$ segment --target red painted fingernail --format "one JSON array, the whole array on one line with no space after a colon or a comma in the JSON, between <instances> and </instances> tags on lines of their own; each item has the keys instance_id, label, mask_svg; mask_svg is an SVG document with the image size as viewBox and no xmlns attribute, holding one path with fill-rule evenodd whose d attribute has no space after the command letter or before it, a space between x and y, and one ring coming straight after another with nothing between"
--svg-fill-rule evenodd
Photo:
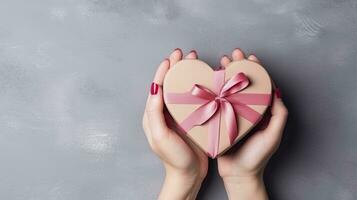
<instances>
[{"instance_id":1,"label":"red painted fingernail","mask_svg":"<svg viewBox=\"0 0 357 200\"><path fill-rule=\"evenodd\" d=\"M281 91L278 87L277 89L276 87L275 92L276 97L280 99L282 96Z\"/></svg>"},{"instance_id":2,"label":"red painted fingernail","mask_svg":"<svg viewBox=\"0 0 357 200\"><path fill-rule=\"evenodd\" d=\"M156 95L158 92L158 86L159 88L158 84L157 84L153 82L152 82L150 90L151 95Z\"/></svg>"}]
</instances>

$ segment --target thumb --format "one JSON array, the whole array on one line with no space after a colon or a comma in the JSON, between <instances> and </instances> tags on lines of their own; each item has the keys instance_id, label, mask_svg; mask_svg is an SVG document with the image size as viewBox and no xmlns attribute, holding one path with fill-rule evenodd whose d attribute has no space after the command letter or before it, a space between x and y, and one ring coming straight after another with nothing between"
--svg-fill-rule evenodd
<instances>
[{"instance_id":1,"label":"thumb","mask_svg":"<svg viewBox=\"0 0 357 200\"><path fill-rule=\"evenodd\" d=\"M148 118L150 130L151 130L153 135L157 134L161 134L167 132L168 128L166 124L164 115L163 110L164 105L163 101L162 88L158 84L154 83L153 82L151 88L155 90L156 94L151 94L148 100L147 106L146 110Z\"/></svg>"},{"instance_id":2,"label":"thumb","mask_svg":"<svg viewBox=\"0 0 357 200\"><path fill-rule=\"evenodd\" d=\"M165 76L169 68L169 62L166 58L159 66L155 75L154 81L152 82L150 90L150 94L147 102L146 109L146 114L147 112L149 126L152 133L153 138L154 137L158 134L163 134L168 133L168 128L166 124L163 110L164 106L163 97L162 87L161 86L163 82Z\"/></svg>"}]
</instances>

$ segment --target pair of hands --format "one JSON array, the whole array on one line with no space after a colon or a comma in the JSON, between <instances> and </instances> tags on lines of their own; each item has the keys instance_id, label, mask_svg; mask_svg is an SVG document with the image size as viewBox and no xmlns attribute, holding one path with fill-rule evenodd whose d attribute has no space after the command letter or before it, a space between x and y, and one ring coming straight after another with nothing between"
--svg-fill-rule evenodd
<instances>
[{"instance_id":1,"label":"pair of hands","mask_svg":"<svg viewBox=\"0 0 357 200\"><path fill-rule=\"evenodd\" d=\"M171 67L183 58L183 54L180 49L176 49L170 54L169 58L162 61L158 68L153 81L143 117L143 128L151 148L159 157L162 161L166 170L166 175L165 180L158 199L195 199L208 170L208 159L205 153L190 141L179 133L177 128L164 107L162 88L161 89L165 75L169 69ZM240 148L233 152L225 154L217 158L219 173L223 180L229 199L268 199L263 180L263 171L269 159L279 146L287 118L288 112L282 101L279 89L275 89L273 101L270 111L270 115L263 127L261 127L244 142ZM232 59L235 61L245 59L244 53L239 49L235 49L232 53ZM222 67L226 67L232 60L227 56L222 56L221 61ZM197 55L196 51L192 51L184 57L186 59L197 59ZM250 55L247 59L259 63L258 57Z\"/></svg>"}]
</instances>

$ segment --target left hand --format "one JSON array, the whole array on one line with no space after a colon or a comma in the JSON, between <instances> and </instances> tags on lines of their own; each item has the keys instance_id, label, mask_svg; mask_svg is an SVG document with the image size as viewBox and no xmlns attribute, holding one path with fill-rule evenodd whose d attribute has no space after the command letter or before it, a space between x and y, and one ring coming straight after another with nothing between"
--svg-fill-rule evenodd
<instances>
[{"instance_id":1,"label":"left hand","mask_svg":"<svg viewBox=\"0 0 357 200\"><path fill-rule=\"evenodd\" d=\"M280 143L288 115L288 111L281 98L280 90L274 87L274 98L272 99L271 114L270 118L268 118L269 123L264 127L252 134L236 151L227 153L218 158L218 167L220 176L223 178L229 198L238 199L237 194L242 199L267 199L262 176L265 167L270 158L277 149ZM245 59L244 53L239 49L235 49L232 53L232 57L234 61L237 61ZM223 56L221 60L221 65L224 67L228 65L231 61L227 56ZM259 63L258 57L251 55L247 59Z\"/></svg>"}]
</instances>

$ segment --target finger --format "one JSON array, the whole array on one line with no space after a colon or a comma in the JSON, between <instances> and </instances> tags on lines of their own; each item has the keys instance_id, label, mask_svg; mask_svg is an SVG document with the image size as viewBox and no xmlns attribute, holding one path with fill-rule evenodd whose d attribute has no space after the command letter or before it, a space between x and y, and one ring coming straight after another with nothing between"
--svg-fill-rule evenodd
<instances>
[{"instance_id":1,"label":"finger","mask_svg":"<svg viewBox=\"0 0 357 200\"><path fill-rule=\"evenodd\" d=\"M154 77L154 81L153 82L161 86L163 83L164 78L168 70L170 65L170 61L168 59L164 59L160 64L156 72Z\"/></svg>"},{"instance_id":2,"label":"finger","mask_svg":"<svg viewBox=\"0 0 357 200\"><path fill-rule=\"evenodd\" d=\"M280 139L283 133L283 132L286 122L288 115L288 111L281 98L281 94L279 88L275 89L272 107L271 110L271 116L270 121L266 129L265 129L272 139Z\"/></svg>"},{"instance_id":3,"label":"finger","mask_svg":"<svg viewBox=\"0 0 357 200\"><path fill-rule=\"evenodd\" d=\"M220 61L221 66L225 68L225 67L229 66L228 65L231 61L231 60L227 55L223 55Z\"/></svg>"},{"instance_id":4,"label":"finger","mask_svg":"<svg viewBox=\"0 0 357 200\"><path fill-rule=\"evenodd\" d=\"M166 124L163 112L164 103L163 102L162 90L161 86L163 82L165 76L169 68L169 63L170 63L166 58L159 66L155 75L154 81L153 82L151 86L150 93L151 93L148 100L146 108L146 112L148 119L148 123L153 137L158 134L163 134L167 133L168 128Z\"/></svg>"},{"instance_id":5,"label":"finger","mask_svg":"<svg viewBox=\"0 0 357 200\"><path fill-rule=\"evenodd\" d=\"M169 59L166 58L160 63L158 68L154 76L154 79L150 89L150 91L151 93L154 88L153 83L155 83L160 86L161 85L163 84L163 81L167 71L168 71L170 64L170 63ZM146 106L147 108L150 99L150 95L149 95L146 102Z\"/></svg>"},{"instance_id":6,"label":"finger","mask_svg":"<svg viewBox=\"0 0 357 200\"><path fill-rule=\"evenodd\" d=\"M198 55L196 51L195 50L191 50L185 57L187 59L197 59L198 57Z\"/></svg>"},{"instance_id":7,"label":"finger","mask_svg":"<svg viewBox=\"0 0 357 200\"><path fill-rule=\"evenodd\" d=\"M260 63L259 59L254 55L252 53L249 57L248 55L248 60L255 61L253 62Z\"/></svg>"},{"instance_id":8,"label":"finger","mask_svg":"<svg viewBox=\"0 0 357 200\"><path fill-rule=\"evenodd\" d=\"M183 54L181 49L177 48L170 54L169 58L170 62L170 66L172 67L174 65L179 61L182 59Z\"/></svg>"},{"instance_id":9,"label":"finger","mask_svg":"<svg viewBox=\"0 0 357 200\"><path fill-rule=\"evenodd\" d=\"M244 53L241 49L237 48L235 49L234 49L232 53L232 57L234 61L239 61L244 59L245 57Z\"/></svg>"},{"instance_id":10,"label":"finger","mask_svg":"<svg viewBox=\"0 0 357 200\"><path fill-rule=\"evenodd\" d=\"M169 128L167 127L163 112L163 105L162 90L160 86L156 95L151 95L149 99L148 105L146 109L146 113L148 118L148 122L150 131L151 137L156 138L161 138L161 136L166 134L167 133L168 133Z\"/></svg>"}]
</instances>

